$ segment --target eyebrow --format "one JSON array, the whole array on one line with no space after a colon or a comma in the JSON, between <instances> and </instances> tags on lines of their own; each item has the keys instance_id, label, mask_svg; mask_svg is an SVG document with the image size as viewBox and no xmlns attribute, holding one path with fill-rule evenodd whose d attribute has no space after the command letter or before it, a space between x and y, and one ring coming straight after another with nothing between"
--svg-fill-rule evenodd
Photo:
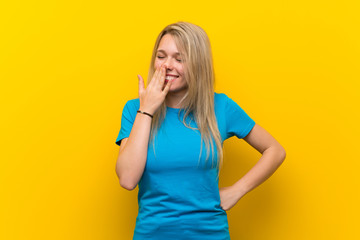
<instances>
[{"instance_id":1,"label":"eyebrow","mask_svg":"<svg viewBox=\"0 0 360 240\"><path fill-rule=\"evenodd\" d=\"M156 52L161 52L166 53L164 50L160 49ZM176 52L175 55L180 55L180 53L178 52Z\"/></svg>"}]
</instances>

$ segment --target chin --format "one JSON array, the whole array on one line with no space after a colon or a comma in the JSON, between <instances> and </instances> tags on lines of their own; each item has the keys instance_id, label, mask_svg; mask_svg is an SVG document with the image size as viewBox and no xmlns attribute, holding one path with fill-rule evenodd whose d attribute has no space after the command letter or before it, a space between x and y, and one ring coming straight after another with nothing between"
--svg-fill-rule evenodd
<instances>
[{"instance_id":1,"label":"chin","mask_svg":"<svg viewBox=\"0 0 360 240\"><path fill-rule=\"evenodd\" d=\"M169 92L175 93L184 91L185 90L189 87L185 86L174 86L172 85L169 90Z\"/></svg>"}]
</instances>

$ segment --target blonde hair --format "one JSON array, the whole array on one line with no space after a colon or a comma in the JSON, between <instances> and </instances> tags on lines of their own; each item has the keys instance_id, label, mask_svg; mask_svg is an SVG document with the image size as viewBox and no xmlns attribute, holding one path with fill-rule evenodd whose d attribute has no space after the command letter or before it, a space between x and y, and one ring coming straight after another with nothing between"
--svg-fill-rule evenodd
<instances>
[{"instance_id":1,"label":"blonde hair","mask_svg":"<svg viewBox=\"0 0 360 240\"><path fill-rule=\"evenodd\" d=\"M185 112L182 121L186 127L200 131L201 137L201 146L199 160L200 161L203 143L204 141L207 152L206 161L208 160L210 152L209 147L211 145L212 155L212 167L214 158L214 147L213 136L217 150L218 156L217 167L219 171L222 166L223 160L223 154L221 136L217 124L214 108L214 83L215 79L212 56L210 41L205 31L200 27L191 23L180 21L165 27L160 33L157 38L153 49L148 77L148 83L150 82L155 71L154 65L158 47L162 38L166 34L170 34L173 38L183 60L184 68L184 79L186 80L188 88L186 93L180 103ZM166 105L164 101L154 115L151 127L150 136L150 141L154 142L155 136L163 121L166 115ZM186 117L192 112L198 127L199 128L193 128L185 122Z\"/></svg>"}]
</instances>

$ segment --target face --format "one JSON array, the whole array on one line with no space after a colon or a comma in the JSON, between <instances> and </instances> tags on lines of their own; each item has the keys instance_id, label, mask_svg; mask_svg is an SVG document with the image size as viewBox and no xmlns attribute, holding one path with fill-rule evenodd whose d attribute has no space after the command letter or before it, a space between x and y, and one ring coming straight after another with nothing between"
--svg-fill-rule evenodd
<instances>
[{"instance_id":1,"label":"face","mask_svg":"<svg viewBox=\"0 0 360 240\"><path fill-rule=\"evenodd\" d=\"M176 46L175 42L173 38L170 34L165 34L162 38L159 44L157 51L154 66L155 64L155 68L160 68L163 64L166 68L166 73L165 84L169 79L173 78L171 86L168 93L185 93L187 88L187 84L184 78L184 69L185 65Z\"/></svg>"}]
</instances>

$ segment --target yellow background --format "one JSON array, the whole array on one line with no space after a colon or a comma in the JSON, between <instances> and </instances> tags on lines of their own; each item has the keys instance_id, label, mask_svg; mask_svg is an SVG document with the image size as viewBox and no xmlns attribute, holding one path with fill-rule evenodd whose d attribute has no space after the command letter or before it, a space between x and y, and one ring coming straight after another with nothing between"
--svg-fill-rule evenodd
<instances>
[{"instance_id":1,"label":"yellow background","mask_svg":"<svg viewBox=\"0 0 360 240\"><path fill-rule=\"evenodd\" d=\"M208 34L212 44L216 76L216 91L228 94L260 125L270 132L286 148L287 158L274 175L257 188L247 194L228 213L230 233L233 240L272 239L359 239L359 157L357 152L359 144L359 87L360 45L359 30L360 22L358 1L223 1L210 3L205 1L72 1L2 1L0 5L1 155L0 178L0 239L132 239L137 211L137 190L128 191L120 187L115 171L118 148L115 142L120 126L122 108L127 100L138 97L138 73L146 79L152 49L157 35L166 25L178 21L188 21L201 26ZM261 155L244 141L233 137L225 142L225 165L220 177L220 187L233 184L253 166Z\"/></svg>"}]
</instances>

